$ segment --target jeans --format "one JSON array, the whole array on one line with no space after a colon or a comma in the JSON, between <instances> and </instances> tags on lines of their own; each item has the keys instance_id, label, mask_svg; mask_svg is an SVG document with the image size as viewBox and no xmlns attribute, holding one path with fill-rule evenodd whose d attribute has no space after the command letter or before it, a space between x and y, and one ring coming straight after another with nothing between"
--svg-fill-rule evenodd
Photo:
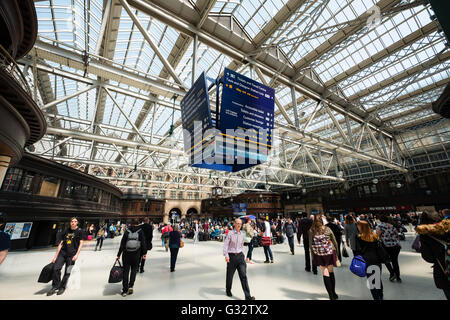
<instances>
[{"instance_id":1,"label":"jeans","mask_svg":"<svg viewBox=\"0 0 450 320\"><path fill-rule=\"evenodd\" d=\"M179 248L170 248L171 257L170 262L170 270L173 271L175 270L175 266L177 258L178 252L179 252Z\"/></svg>"},{"instance_id":2,"label":"jeans","mask_svg":"<svg viewBox=\"0 0 450 320\"><path fill-rule=\"evenodd\" d=\"M133 288L136 277L137 271L138 273L139 264L141 256L140 257L140 252L124 252L122 256L123 268L123 292L127 292L129 288Z\"/></svg>"},{"instance_id":3,"label":"jeans","mask_svg":"<svg viewBox=\"0 0 450 320\"><path fill-rule=\"evenodd\" d=\"M288 241L290 249L291 252L294 253L294 238L292 235L291 237L287 237L288 239Z\"/></svg>"},{"instance_id":4,"label":"jeans","mask_svg":"<svg viewBox=\"0 0 450 320\"><path fill-rule=\"evenodd\" d=\"M263 246L266 259L266 261L269 261L269 254L270 256L270 260L273 260L273 256L270 246Z\"/></svg>"},{"instance_id":5,"label":"jeans","mask_svg":"<svg viewBox=\"0 0 450 320\"><path fill-rule=\"evenodd\" d=\"M102 248L103 242L104 241L103 237L98 237L97 239L96 246L96 250L99 244L100 244L100 249Z\"/></svg>"},{"instance_id":6,"label":"jeans","mask_svg":"<svg viewBox=\"0 0 450 320\"><path fill-rule=\"evenodd\" d=\"M248 252L246 258L250 260L252 259L252 254L254 246L253 245L253 238L248 244Z\"/></svg>"},{"instance_id":7,"label":"jeans","mask_svg":"<svg viewBox=\"0 0 450 320\"><path fill-rule=\"evenodd\" d=\"M399 267L398 258L401 248L400 246L396 246L394 247L384 247L386 250L390 258L391 262L392 263L387 263L385 264L390 273L390 275L395 275L398 280L400 277L400 271Z\"/></svg>"}]
</instances>

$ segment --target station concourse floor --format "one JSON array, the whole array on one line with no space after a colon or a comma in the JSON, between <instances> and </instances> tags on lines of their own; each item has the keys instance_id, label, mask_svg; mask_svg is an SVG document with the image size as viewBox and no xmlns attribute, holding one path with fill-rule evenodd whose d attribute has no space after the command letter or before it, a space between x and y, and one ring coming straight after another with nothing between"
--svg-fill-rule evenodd
<instances>
[{"instance_id":1,"label":"station concourse floor","mask_svg":"<svg viewBox=\"0 0 450 320\"><path fill-rule=\"evenodd\" d=\"M109 299L172 300L242 300L244 296L237 273L233 279L232 297L225 296L225 285L226 263L222 254L223 243L216 241L199 242L195 245L191 239L185 239L185 247L180 249L175 271L171 273L169 269L170 255L161 245L160 234L155 230L153 241L153 248L148 254L144 274L137 273L134 294L125 297L121 296L121 283L108 284L109 271L114 263L121 237L105 240L101 251L94 252L96 241L86 241L72 274L64 295L47 297L46 293L51 287L51 283L45 284L37 282L41 269L54 257L56 248L38 249L27 251L10 252L0 268L0 300L104 300ZM247 265L247 273L251 294L258 300L328 300L321 273L317 275L304 271L304 247L295 241L295 255L290 255L288 243L271 246L274 256L274 264L264 264L265 256L262 248L254 248L253 259L256 263ZM433 281L431 264L426 263L411 247L414 236L411 232L402 243L402 249L399 259L402 283L390 282L387 270L384 265L382 277L385 300L446 300L443 291L436 288ZM343 265L339 268L335 268L336 290L340 300L372 300L370 292L366 285L366 279L357 277L349 271L350 258L344 258ZM245 253L249 250L244 246Z\"/></svg>"}]
</instances>

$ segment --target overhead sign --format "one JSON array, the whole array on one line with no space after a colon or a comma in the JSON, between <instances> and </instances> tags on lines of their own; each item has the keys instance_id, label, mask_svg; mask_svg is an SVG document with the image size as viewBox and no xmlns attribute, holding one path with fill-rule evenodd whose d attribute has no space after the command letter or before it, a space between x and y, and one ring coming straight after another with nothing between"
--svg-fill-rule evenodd
<instances>
[{"instance_id":1,"label":"overhead sign","mask_svg":"<svg viewBox=\"0 0 450 320\"><path fill-rule=\"evenodd\" d=\"M222 82L222 95L220 107L216 106L216 118L212 117L208 92L207 79L203 72L181 102L184 148L190 159L190 166L227 171L239 171L267 161L269 151L272 147L274 122L274 111L275 91L271 88L226 68L222 79L215 82L217 96L219 96L218 86Z\"/></svg>"},{"instance_id":2,"label":"overhead sign","mask_svg":"<svg viewBox=\"0 0 450 320\"><path fill-rule=\"evenodd\" d=\"M233 215L246 215L247 211L247 204L245 203L233 203L232 206Z\"/></svg>"}]
</instances>

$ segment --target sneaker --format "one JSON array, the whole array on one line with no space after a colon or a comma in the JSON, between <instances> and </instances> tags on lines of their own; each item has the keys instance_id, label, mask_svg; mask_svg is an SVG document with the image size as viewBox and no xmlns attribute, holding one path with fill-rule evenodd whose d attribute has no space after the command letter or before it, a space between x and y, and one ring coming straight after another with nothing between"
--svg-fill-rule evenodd
<instances>
[{"instance_id":1,"label":"sneaker","mask_svg":"<svg viewBox=\"0 0 450 320\"><path fill-rule=\"evenodd\" d=\"M392 274L389 278L389 279L392 283L396 278L396 275L394 274Z\"/></svg>"},{"instance_id":2,"label":"sneaker","mask_svg":"<svg viewBox=\"0 0 450 320\"><path fill-rule=\"evenodd\" d=\"M121 292L122 297L126 297L127 295L127 293L123 291L122 294Z\"/></svg>"},{"instance_id":3,"label":"sneaker","mask_svg":"<svg viewBox=\"0 0 450 320\"><path fill-rule=\"evenodd\" d=\"M396 279L398 283L401 283L402 281L400 277L396 277L398 278Z\"/></svg>"},{"instance_id":4,"label":"sneaker","mask_svg":"<svg viewBox=\"0 0 450 320\"><path fill-rule=\"evenodd\" d=\"M317 270L312 272L314 273L312 274L317 275L318 274Z\"/></svg>"},{"instance_id":5,"label":"sneaker","mask_svg":"<svg viewBox=\"0 0 450 320\"><path fill-rule=\"evenodd\" d=\"M56 288L52 288L48 293L47 291L47 296L50 296L56 293L57 291L57 289Z\"/></svg>"},{"instance_id":6,"label":"sneaker","mask_svg":"<svg viewBox=\"0 0 450 320\"><path fill-rule=\"evenodd\" d=\"M141 268L140 273L144 273L144 269L142 269Z\"/></svg>"},{"instance_id":7,"label":"sneaker","mask_svg":"<svg viewBox=\"0 0 450 320\"><path fill-rule=\"evenodd\" d=\"M232 295L231 291L227 291L226 294L228 297L231 297Z\"/></svg>"},{"instance_id":8,"label":"sneaker","mask_svg":"<svg viewBox=\"0 0 450 320\"><path fill-rule=\"evenodd\" d=\"M274 263L274 260L271 260L271 263Z\"/></svg>"},{"instance_id":9,"label":"sneaker","mask_svg":"<svg viewBox=\"0 0 450 320\"><path fill-rule=\"evenodd\" d=\"M305 268L306 273L307 272L311 272L311 269L307 268Z\"/></svg>"},{"instance_id":10,"label":"sneaker","mask_svg":"<svg viewBox=\"0 0 450 320\"><path fill-rule=\"evenodd\" d=\"M128 296L129 295L133 294L134 290L133 292L133 288L129 288L128 292Z\"/></svg>"},{"instance_id":11,"label":"sneaker","mask_svg":"<svg viewBox=\"0 0 450 320\"><path fill-rule=\"evenodd\" d=\"M66 288L60 288L57 293L57 295L62 295L64 293L65 289Z\"/></svg>"},{"instance_id":12,"label":"sneaker","mask_svg":"<svg viewBox=\"0 0 450 320\"><path fill-rule=\"evenodd\" d=\"M251 297L246 297L245 300L255 300L255 297L253 296L249 296Z\"/></svg>"},{"instance_id":13,"label":"sneaker","mask_svg":"<svg viewBox=\"0 0 450 320\"><path fill-rule=\"evenodd\" d=\"M264 263L271 263L269 262L271 261L268 260L264 261Z\"/></svg>"}]
</instances>

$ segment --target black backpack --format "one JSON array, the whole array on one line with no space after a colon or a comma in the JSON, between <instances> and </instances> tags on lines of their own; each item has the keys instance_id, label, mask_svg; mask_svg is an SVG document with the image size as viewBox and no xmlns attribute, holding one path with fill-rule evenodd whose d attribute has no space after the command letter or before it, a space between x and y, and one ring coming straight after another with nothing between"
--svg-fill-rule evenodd
<instances>
[{"instance_id":1,"label":"black backpack","mask_svg":"<svg viewBox=\"0 0 450 320\"><path fill-rule=\"evenodd\" d=\"M139 250L141 246L141 244L139 240L139 232L140 230L133 232L129 229L128 230L128 237L125 250L128 252L135 252Z\"/></svg>"},{"instance_id":2,"label":"black backpack","mask_svg":"<svg viewBox=\"0 0 450 320\"><path fill-rule=\"evenodd\" d=\"M40 283L47 283L51 281L52 280L54 265L54 263L50 263L43 268L40 274L38 281Z\"/></svg>"}]
</instances>

